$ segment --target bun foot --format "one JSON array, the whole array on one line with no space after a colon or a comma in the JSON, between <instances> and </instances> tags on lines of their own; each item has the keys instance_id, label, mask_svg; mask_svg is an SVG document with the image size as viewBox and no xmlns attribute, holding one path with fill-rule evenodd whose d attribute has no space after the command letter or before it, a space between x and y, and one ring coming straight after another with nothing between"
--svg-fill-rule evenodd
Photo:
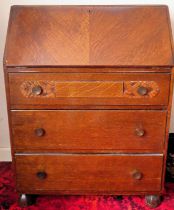
<instances>
[{"instance_id":1,"label":"bun foot","mask_svg":"<svg viewBox=\"0 0 174 210\"><path fill-rule=\"evenodd\" d=\"M153 208L155 208L160 205L161 201L161 199L159 195L149 195L145 196L145 201L148 207Z\"/></svg>"},{"instance_id":2,"label":"bun foot","mask_svg":"<svg viewBox=\"0 0 174 210\"><path fill-rule=\"evenodd\" d=\"M33 204L34 202L34 197L32 195L22 194L19 196L19 206L23 208L24 207L26 207Z\"/></svg>"}]
</instances>

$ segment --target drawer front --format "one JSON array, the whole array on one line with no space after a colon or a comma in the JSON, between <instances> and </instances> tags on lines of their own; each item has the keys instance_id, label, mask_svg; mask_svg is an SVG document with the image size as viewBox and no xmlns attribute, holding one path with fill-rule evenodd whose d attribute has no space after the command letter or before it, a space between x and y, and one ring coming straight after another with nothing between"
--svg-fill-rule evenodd
<instances>
[{"instance_id":1,"label":"drawer front","mask_svg":"<svg viewBox=\"0 0 174 210\"><path fill-rule=\"evenodd\" d=\"M120 150L138 150L139 152L146 151L151 151L158 152L163 150L166 120L166 111L149 111L139 110L134 111L104 110L61 110L43 111L37 110L39 111L11 111L12 126L13 144L16 150L32 151L36 150L40 151L55 150L72 150L76 151L83 150L104 151L109 150L113 151Z\"/></svg>"},{"instance_id":2,"label":"drawer front","mask_svg":"<svg viewBox=\"0 0 174 210\"><path fill-rule=\"evenodd\" d=\"M17 190L20 191L25 191L25 193L37 191L41 193L52 191L58 191L61 193L90 193L111 193L124 191L129 192L133 191L136 192L140 191L144 192L149 191L160 191L161 187L162 166L163 162L163 156L157 155L152 156L138 155L98 155L70 155L63 154L59 155L15 155L16 163L16 168Z\"/></svg>"},{"instance_id":3,"label":"drawer front","mask_svg":"<svg viewBox=\"0 0 174 210\"><path fill-rule=\"evenodd\" d=\"M115 73L100 74L98 73L91 74L75 73L56 73L9 73L10 94L11 108L16 109L25 108L29 109L34 107L39 108L49 107L53 108L57 108L60 106L71 106L89 105L87 106L96 105L142 105L168 105L168 99L170 74L136 73L121 73L123 74Z\"/></svg>"}]
</instances>

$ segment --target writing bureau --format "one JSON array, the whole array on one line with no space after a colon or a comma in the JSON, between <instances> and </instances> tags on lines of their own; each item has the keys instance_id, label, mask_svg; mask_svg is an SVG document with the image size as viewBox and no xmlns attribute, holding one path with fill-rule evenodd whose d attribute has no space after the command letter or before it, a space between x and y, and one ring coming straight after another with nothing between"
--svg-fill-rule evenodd
<instances>
[{"instance_id":1,"label":"writing bureau","mask_svg":"<svg viewBox=\"0 0 174 210\"><path fill-rule=\"evenodd\" d=\"M10 16L4 58L4 66L13 163L16 183L16 188L20 195L20 205L24 206L30 203L29 196L36 194L46 194L135 195L145 195L146 203L153 208L160 203L160 196L164 190L164 183L167 147L172 95L173 62L171 31L168 10L167 6L12 6Z\"/></svg>"}]
</instances>

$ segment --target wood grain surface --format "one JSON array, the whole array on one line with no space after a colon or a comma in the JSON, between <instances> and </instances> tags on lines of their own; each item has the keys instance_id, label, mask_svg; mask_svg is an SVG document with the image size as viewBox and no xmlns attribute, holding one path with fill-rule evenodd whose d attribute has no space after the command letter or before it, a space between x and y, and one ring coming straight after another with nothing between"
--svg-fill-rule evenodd
<instances>
[{"instance_id":1,"label":"wood grain surface","mask_svg":"<svg viewBox=\"0 0 174 210\"><path fill-rule=\"evenodd\" d=\"M135 151L144 152L162 152L163 150L165 132L166 122L166 111L131 111L125 110L121 111L113 110L85 110L87 111L79 110L64 110L60 111L11 111L12 123L13 143L16 151L28 152L35 151L46 152L50 150L57 151L67 151L67 150L75 152L84 150L89 150L95 152L127 151L131 152ZM44 129L45 132L43 136L37 136L35 130L40 128ZM144 135L139 136L137 132L144 131Z\"/></svg>"},{"instance_id":2,"label":"wood grain surface","mask_svg":"<svg viewBox=\"0 0 174 210\"><path fill-rule=\"evenodd\" d=\"M107 73L109 74L101 73L102 74L95 73L91 74L87 73L59 73L61 74L55 73L9 73L10 94L11 106L12 109L18 109L22 108L31 109L33 108L42 109L46 107L53 108L58 108L58 106L67 106L96 105L168 105L168 98L170 79L170 74L166 73L159 73L157 77L155 73L148 74L144 73L131 73L133 74L125 73ZM38 95L32 94L32 88L39 85L42 89L42 93ZM138 93L138 89L140 86L147 88L147 94L142 96Z\"/></svg>"},{"instance_id":3,"label":"wood grain surface","mask_svg":"<svg viewBox=\"0 0 174 210\"><path fill-rule=\"evenodd\" d=\"M16 181L16 189L19 193L30 194L80 194L89 195L93 194L128 195L138 194L147 195L158 195L164 192L164 187L169 127L171 111L174 68L174 61L171 29L169 15L167 6L115 6L12 6L7 35L4 57L4 68L11 143L14 174Z\"/></svg>"},{"instance_id":4,"label":"wood grain surface","mask_svg":"<svg viewBox=\"0 0 174 210\"><path fill-rule=\"evenodd\" d=\"M110 6L13 6L11 12L4 61L5 65L10 66L172 66L174 61L171 46L171 34L170 24L168 18L168 10L166 6L115 6Z\"/></svg>"},{"instance_id":5,"label":"wood grain surface","mask_svg":"<svg viewBox=\"0 0 174 210\"><path fill-rule=\"evenodd\" d=\"M100 155L102 154L94 155L89 154L83 155L78 154L72 155L63 154L57 155L36 155L15 155L16 162L17 184L17 189L22 192L37 192L41 194L48 191L55 191L57 194L62 193L60 194L75 192L79 194L83 194L97 192L99 194L107 192L112 193L116 191L132 191L136 192L141 191L154 191L159 192L161 188L161 179L163 156L161 155L154 156L148 155L149 156L141 155ZM133 175L137 170L142 176L140 180L134 178ZM45 173L46 177L40 179L37 175L38 172Z\"/></svg>"}]
</instances>

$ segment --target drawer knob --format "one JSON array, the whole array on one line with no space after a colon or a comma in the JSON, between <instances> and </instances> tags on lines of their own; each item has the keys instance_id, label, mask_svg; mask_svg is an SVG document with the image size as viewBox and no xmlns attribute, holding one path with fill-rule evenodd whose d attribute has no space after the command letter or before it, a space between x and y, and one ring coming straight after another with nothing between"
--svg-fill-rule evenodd
<instances>
[{"instance_id":1,"label":"drawer knob","mask_svg":"<svg viewBox=\"0 0 174 210\"><path fill-rule=\"evenodd\" d=\"M45 132L46 131L42 128L38 128L36 129L35 130L35 135L39 137L40 137L44 136Z\"/></svg>"},{"instance_id":2,"label":"drawer knob","mask_svg":"<svg viewBox=\"0 0 174 210\"><path fill-rule=\"evenodd\" d=\"M145 131L143 130L144 129L138 128L135 130L135 134L140 137L143 137L145 133Z\"/></svg>"},{"instance_id":3,"label":"drawer knob","mask_svg":"<svg viewBox=\"0 0 174 210\"><path fill-rule=\"evenodd\" d=\"M140 86L137 91L139 95L143 96L147 95L148 91L148 89L142 86Z\"/></svg>"},{"instance_id":4,"label":"drawer knob","mask_svg":"<svg viewBox=\"0 0 174 210\"><path fill-rule=\"evenodd\" d=\"M32 93L35 95L41 95L43 91L42 87L38 85L38 86L33 87L32 89Z\"/></svg>"},{"instance_id":5,"label":"drawer knob","mask_svg":"<svg viewBox=\"0 0 174 210\"><path fill-rule=\"evenodd\" d=\"M135 169L132 173L132 177L136 180L141 180L143 176L143 175L140 171L136 170Z\"/></svg>"},{"instance_id":6,"label":"drawer knob","mask_svg":"<svg viewBox=\"0 0 174 210\"><path fill-rule=\"evenodd\" d=\"M37 172L37 174L36 174L39 179L41 180L46 179L47 175L47 173L45 172L39 171L41 172Z\"/></svg>"}]
</instances>

